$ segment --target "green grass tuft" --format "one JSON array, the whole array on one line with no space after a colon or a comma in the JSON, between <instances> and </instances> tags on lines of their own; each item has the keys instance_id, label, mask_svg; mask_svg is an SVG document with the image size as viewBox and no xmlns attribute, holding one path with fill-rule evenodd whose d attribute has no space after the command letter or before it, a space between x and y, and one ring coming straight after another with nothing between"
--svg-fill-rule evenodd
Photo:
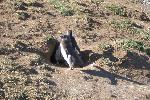
<instances>
[{"instance_id":1,"label":"green grass tuft","mask_svg":"<svg viewBox=\"0 0 150 100\"><path fill-rule=\"evenodd\" d=\"M147 31L142 28L139 28L134 25L135 23L128 19L125 20L116 21L112 21L111 24L111 25L116 31L127 32L130 34L137 34L141 35L150 36L150 32Z\"/></svg>"},{"instance_id":2,"label":"green grass tuft","mask_svg":"<svg viewBox=\"0 0 150 100\"><path fill-rule=\"evenodd\" d=\"M75 12L72 7L66 4L65 4L59 0L50 0L50 1L54 6L62 15L67 16L71 16L75 14Z\"/></svg>"},{"instance_id":3,"label":"green grass tuft","mask_svg":"<svg viewBox=\"0 0 150 100\"><path fill-rule=\"evenodd\" d=\"M144 46L143 42L141 42L133 40L126 40L128 41L123 41L121 44L124 50L125 49L126 50L131 49L135 49L140 51L144 51Z\"/></svg>"},{"instance_id":4,"label":"green grass tuft","mask_svg":"<svg viewBox=\"0 0 150 100\"><path fill-rule=\"evenodd\" d=\"M132 28L132 24L131 21L126 19L127 20L119 21L113 21L111 22L111 26L117 31L126 31L130 29L131 26Z\"/></svg>"},{"instance_id":5,"label":"green grass tuft","mask_svg":"<svg viewBox=\"0 0 150 100\"><path fill-rule=\"evenodd\" d=\"M111 11L112 11L114 15L124 16L128 16L127 15L126 7L122 6L118 6L113 4L111 6L107 6L106 8Z\"/></svg>"}]
</instances>

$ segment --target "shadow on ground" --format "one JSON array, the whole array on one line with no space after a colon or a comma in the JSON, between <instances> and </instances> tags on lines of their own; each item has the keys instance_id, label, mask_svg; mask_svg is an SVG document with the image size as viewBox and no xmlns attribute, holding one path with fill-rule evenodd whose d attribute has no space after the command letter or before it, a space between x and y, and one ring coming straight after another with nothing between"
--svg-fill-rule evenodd
<instances>
[{"instance_id":1,"label":"shadow on ground","mask_svg":"<svg viewBox=\"0 0 150 100\"><path fill-rule=\"evenodd\" d=\"M100 68L100 71L94 70L81 70L84 72L91 75L100 77L107 78L110 80L111 80L111 85L116 85L117 83L117 79L120 79L135 83L135 84L144 85L144 84L130 79L125 77L123 77L113 73L111 73L101 68L97 67L99 70Z\"/></svg>"},{"instance_id":2,"label":"shadow on ground","mask_svg":"<svg viewBox=\"0 0 150 100\"><path fill-rule=\"evenodd\" d=\"M91 75L96 76L107 78L111 80L111 84L114 85L118 84L117 83L117 79L120 79L135 83L136 84L142 85L146 84L138 81L134 81L138 79L133 78L136 77L140 77L143 76L145 78L149 76L145 70L150 70L150 62L149 57L143 54L140 54L133 51L127 51L126 55L124 57L120 58L118 58L113 55L114 51L114 48L112 47L108 47L110 48L105 49L102 54L95 53L90 50L87 50L82 52L83 58L87 65L91 64L102 57L105 59L109 59L111 62L111 63L107 65L110 67L110 72L107 71L101 68L97 67L101 71L93 70L81 70L84 72ZM120 74L126 76L130 76L130 78L126 77L123 77L119 75L117 75ZM121 63L115 63L119 61ZM112 73L111 70L114 70ZM143 74L140 72L145 73ZM134 75L129 75L132 74ZM145 74L146 74L146 76L144 75ZM123 74L122 72L123 70ZM135 75L136 73L136 76Z\"/></svg>"},{"instance_id":3,"label":"shadow on ground","mask_svg":"<svg viewBox=\"0 0 150 100\"><path fill-rule=\"evenodd\" d=\"M102 57L102 54L96 53L95 53L91 50L84 50L86 51L81 51L82 58L85 64L84 66L85 66L89 65L93 63Z\"/></svg>"},{"instance_id":4,"label":"shadow on ground","mask_svg":"<svg viewBox=\"0 0 150 100\"><path fill-rule=\"evenodd\" d=\"M143 69L150 70L150 62L148 57L144 55L140 54L139 54L135 52L128 51L126 55L121 59L123 59L121 64L119 64L120 67L127 68L131 68L131 67L135 69Z\"/></svg>"},{"instance_id":5,"label":"shadow on ground","mask_svg":"<svg viewBox=\"0 0 150 100\"><path fill-rule=\"evenodd\" d=\"M121 58L118 58L113 55L114 51L114 47L109 47L111 48L106 48L108 49L104 50L102 55L104 58L108 58L111 62L118 62L119 60L120 59L121 63L115 66L119 66L121 68L127 68L140 69L144 69L149 70L150 68L150 61L149 57L143 54L139 54L133 51L127 51L127 52L125 56ZM113 65L109 64L111 65L107 65L111 67Z\"/></svg>"},{"instance_id":6,"label":"shadow on ground","mask_svg":"<svg viewBox=\"0 0 150 100\"><path fill-rule=\"evenodd\" d=\"M114 50L114 48L112 47L108 48L102 52L104 53L102 54L96 53L91 50L86 50L81 52L82 57L85 63L85 65L83 66L85 66L89 65L93 63L99 59L103 57L103 58L107 58L111 61L113 62L117 62L118 60L119 59L113 56Z\"/></svg>"},{"instance_id":7,"label":"shadow on ground","mask_svg":"<svg viewBox=\"0 0 150 100\"><path fill-rule=\"evenodd\" d=\"M111 62L118 62L116 61L120 60L113 55L115 49L113 48L115 47L110 46L109 48L105 48L105 50L103 52L103 56L104 58L108 58Z\"/></svg>"}]
</instances>

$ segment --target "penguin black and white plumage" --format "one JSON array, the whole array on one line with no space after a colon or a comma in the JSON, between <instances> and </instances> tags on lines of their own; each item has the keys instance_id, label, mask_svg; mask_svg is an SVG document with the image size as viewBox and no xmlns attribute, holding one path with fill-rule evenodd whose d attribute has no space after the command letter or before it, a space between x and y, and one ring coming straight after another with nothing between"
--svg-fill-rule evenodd
<instances>
[{"instance_id":1,"label":"penguin black and white plumage","mask_svg":"<svg viewBox=\"0 0 150 100\"><path fill-rule=\"evenodd\" d=\"M72 32L73 31L69 30L66 35L61 36L61 41L62 41L64 42L60 42L61 52L65 60L69 63L73 63L73 65L82 66L83 66L83 62L84 63L81 56L80 49L78 46L76 41L72 34ZM69 56L70 56L70 59L66 57ZM73 62L68 62L71 61Z\"/></svg>"},{"instance_id":2,"label":"penguin black and white plumage","mask_svg":"<svg viewBox=\"0 0 150 100\"><path fill-rule=\"evenodd\" d=\"M61 52L62 55L64 59L67 63L69 65L70 69L73 69L75 64L75 53L73 49L72 44L69 38L65 36L61 36L60 48Z\"/></svg>"},{"instance_id":3,"label":"penguin black and white plumage","mask_svg":"<svg viewBox=\"0 0 150 100\"><path fill-rule=\"evenodd\" d=\"M67 35L69 38L75 51L78 51L76 52L80 53L80 49L79 46L78 46L76 41L73 35L72 30L68 30L67 33Z\"/></svg>"},{"instance_id":4,"label":"penguin black and white plumage","mask_svg":"<svg viewBox=\"0 0 150 100\"><path fill-rule=\"evenodd\" d=\"M74 50L76 53L76 61L77 59L76 63L81 66L83 66L84 63L82 59L82 56L79 46L78 46L76 41L73 35L72 30L68 30L67 33L68 36L72 44L72 46Z\"/></svg>"},{"instance_id":5,"label":"penguin black and white plumage","mask_svg":"<svg viewBox=\"0 0 150 100\"><path fill-rule=\"evenodd\" d=\"M82 55L81 57L80 48L78 46L76 41L73 35L72 34L72 30L69 30L67 33L67 34L60 36L60 41L58 42L57 43L55 46L54 52L53 53L50 58L51 58L51 62L55 64L65 64L69 65L70 69L74 69L72 68L76 65L82 66L83 64Z\"/></svg>"}]
</instances>

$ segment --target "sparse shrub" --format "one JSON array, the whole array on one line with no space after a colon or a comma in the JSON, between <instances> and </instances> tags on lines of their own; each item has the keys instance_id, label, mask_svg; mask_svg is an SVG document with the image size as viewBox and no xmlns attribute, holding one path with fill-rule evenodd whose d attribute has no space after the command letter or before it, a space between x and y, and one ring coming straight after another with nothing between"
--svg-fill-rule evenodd
<instances>
[{"instance_id":1,"label":"sparse shrub","mask_svg":"<svg viewBox=\"0 0 150 100\"><path fill-rule=\"evenodd\" d=\"M112 6L107 6L106 8L113 12L114 15L125 16L126 18L127 14L126 7L124 6L110 5Z\"/></svg>"},{"instance_id":2,"label":"sparse shrub","mask_svg":"<svg viewBox=\"0 0 150 100\"><path fill-rule=\"evenodd\" d=\"M75 12L74 11L72 7L68 5L65 4L59 0L50 0L50 1L54 6L62 15L66 16L70 16L74 15Z\"/></svg>"},{"instance_id":3,"label":"sparse shrub","mask_svg":"<svg viewBox=\"0 0 150 100\"><path fill-rule=\"evenodd\" d=\"M139 26L135 26L135 23L130 21L131 20L126 19L126 20L117 21L113 21L112 20L111 25L116 31L127 32L131 34L135 34L146 35L146 37L149 33L142 28L144 27Z\"/></svg>"},{"instance_id":4,"label":"sparse shrub","mask_svg":"<svg viewBox=\"0 0 150 100\"><path fill-rule=\"evenodd\" d=\"M135 49L140 51L144 51L144 46L143 42L131 40L126 40L128 41L123 41L121 44L123 48L127 50L128 49Z\"/></svg>"},{"instance_id":5,"label":"sparse shrub","mask_svg":"<svg viewBox=\"0 0 150 100\"><path fill-rule=\"evenodd\" d=\"M144 34L145 31L142 29L137 28L135 27L131 27L129 31L131 34Z\"/></svg>"},{"instance_id":6,"label":"sparse shrub","mask_svg":"<svg viewBox=\"0 0 150 100\"><path fill-rule=\"evenodd\" d=\"M123 41L121 44L123 48L123 49L127 50L132 49L140 50L138 51L144 52L148 55L150 56L150 46L149 48L146 44L145 46L144 43L139 41L131 40L126 40L128 41Z\"/></svg>"},{"instance_id":7,"label":"sparse shrub","mask_svg":"<svg viewBox=\"0 0 150 100\"><path fill-rule=\"evenodd\" d=\"M70 16L74 14L74 11L68 6L60 8L61 14L65 16Z\"/></svg>"},{"instance_id":8,"label":"sparse shrub","mask_svg":"<svg viewBox=\"0 0 150 100\"><path fill-rule=\"evenodd\" d=\"M111 26L118 31L127 31L132 25L131 21L129 20L124 20L122 21L113 21L111 22Z\"/></svg>"}]
</instances>

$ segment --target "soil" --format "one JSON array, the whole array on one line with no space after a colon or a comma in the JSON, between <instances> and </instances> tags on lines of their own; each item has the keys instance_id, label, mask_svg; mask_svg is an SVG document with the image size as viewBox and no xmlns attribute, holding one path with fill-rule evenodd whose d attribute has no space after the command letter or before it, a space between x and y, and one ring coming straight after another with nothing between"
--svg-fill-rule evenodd
<instances>
[{"instance_id":1,"label":"soil","mask_svg":"<svg viewBox=\"0 0 150 100\"><path fill-rule=\"evenodd\" d=\"M64 16L58 9L54 7L54 4L47 0L39 0L35 1L29 0L0 0L0 72L0 99L5 100L77 100L150 100L150 56L144 52L133 49L127 51L118 47L117 41L128 38L143 42L144 44L149 46L150 40L143 40L141 36L131 34L127 32L117 31L111 26L111 21L115 20L116 21L125 19L129 19L135 23L134 26L144 30L150 30L150 13L143 10L143 6L141 2L133 3L134 0L123 0L125 1L117 0L86 0L82 1L76 0L63 0L65 5L73 1L73 7L75 4L75 14L68 16ZM57 65L49 64L46 58L42 54L46 45L47 38L52 35L57 39L69 29L72 30L76 40L82 52L85 65L84 67L77 67L73 70L69 70L68 65ZM125 6L127 9L126 16L120 16L115 14L106 8L106 6L114 4L113 5ZM102 48L103 45L110 45L106 48Z\"/></svg>"}]
</instances>

